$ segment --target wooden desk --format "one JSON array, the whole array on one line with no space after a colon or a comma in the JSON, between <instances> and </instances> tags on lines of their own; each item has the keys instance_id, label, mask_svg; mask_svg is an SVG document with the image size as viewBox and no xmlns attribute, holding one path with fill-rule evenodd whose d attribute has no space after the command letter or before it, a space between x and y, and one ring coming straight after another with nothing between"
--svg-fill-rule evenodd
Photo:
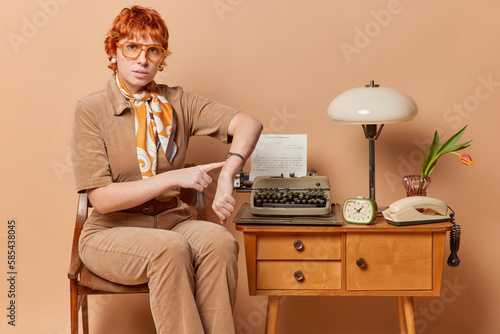
<instances>
[{"instance_id":1,"label":"wooden desk","mask_svg":"<svg viewBox=\"0 0 500 334\"><path fill-rule=\"evenodd\" d=\"M244 239L249 291L249 295L269 295L266 323L266 334L276 333L280 296L304 295L319 296L397 296L400 333L415 334L413 296L439 296L441 290L442 270L447 231L451 230L452 224L448 222L400 227L388 224L383 218L379 218L371 225L363 225L343 224L339 226L311 225L290 225L280 224L282 218L276 218L277 225L260 225L255 223L258 217L250 214L249 205L245 202L235 217L236 230L244 232Z\"/></svg>"}]
</instances>

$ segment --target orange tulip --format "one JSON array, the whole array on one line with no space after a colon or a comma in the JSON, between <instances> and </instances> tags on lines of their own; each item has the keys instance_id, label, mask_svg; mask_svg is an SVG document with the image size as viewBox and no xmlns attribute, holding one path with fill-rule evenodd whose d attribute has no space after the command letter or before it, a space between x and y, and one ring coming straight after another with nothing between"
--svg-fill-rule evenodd
<instances>
[{"instance_id":1,"label":"orange tulip","mask_svg":"<svg viewBox=\"0 0 500 334\"><path fill-rule=\"evenodd\" d=\"M462 154L460 157L460 160L463 164L468 165L472 165L474 161L473 160L470 155L466 154Z\"/></svg>"}]
</instances>

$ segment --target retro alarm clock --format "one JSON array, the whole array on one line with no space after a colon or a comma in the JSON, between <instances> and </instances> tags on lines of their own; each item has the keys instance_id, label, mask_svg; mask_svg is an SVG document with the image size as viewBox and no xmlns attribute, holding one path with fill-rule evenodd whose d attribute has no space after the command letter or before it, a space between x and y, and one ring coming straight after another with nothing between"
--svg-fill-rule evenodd
<instances>
[{"instance_id":1,"label":"retro alarm clock","mask_svg":"<svg viewBox=\"0 0 500 334\"><path fill-rule=\"evenodd\" d=\"M376 202L372 199L366 199L362 197L355 198L349 198L345 200L343 204L342 211L343 218L346 222L354 224L369 224L373 222L377 216L378 210Z\"/></svg>"}]
</instances>

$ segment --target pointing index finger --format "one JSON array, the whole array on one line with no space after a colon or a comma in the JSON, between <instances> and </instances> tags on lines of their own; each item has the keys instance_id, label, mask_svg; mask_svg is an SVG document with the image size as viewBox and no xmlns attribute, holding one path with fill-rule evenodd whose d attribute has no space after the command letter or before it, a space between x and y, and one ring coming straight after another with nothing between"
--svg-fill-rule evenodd
<instances>
[{"instance_id":1,"label":"pointing index finger","mask_svg":"<svg viewBox=\"0 0 500 334\"><path fill-rule=\"evenodd\" d=\"M208 172L215 169L223 167L225 163L225 161L220 161L222 162L218 162L207 164L202 166L202 169L206 172Z\"/></svg>"}]
</instances>

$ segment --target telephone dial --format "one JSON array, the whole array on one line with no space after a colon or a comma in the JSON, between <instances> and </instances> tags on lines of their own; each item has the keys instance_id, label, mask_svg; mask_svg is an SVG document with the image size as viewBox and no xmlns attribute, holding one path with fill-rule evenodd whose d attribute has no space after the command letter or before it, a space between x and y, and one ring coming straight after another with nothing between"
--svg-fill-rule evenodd
<instances>
[{"instance_id":1,"label":"telephone dial","mask_svg":"<svg viewBox=\"0 0 500 334\"><path fill-rule=\"evenodd\" d=\"M411 196L399 200L391 204L388 209L384 210L382 213L386 221L391 225L401 226L449 221L453 224L450 234L450 249L451 253L447 262L450 267L457 267L460 262L457 254L459 249L461 232L460 225L456 224L454 219L455 213L444 201L426 196ZM451 213L447 214L449 208Z\"/></svg>"}]
</instances>

